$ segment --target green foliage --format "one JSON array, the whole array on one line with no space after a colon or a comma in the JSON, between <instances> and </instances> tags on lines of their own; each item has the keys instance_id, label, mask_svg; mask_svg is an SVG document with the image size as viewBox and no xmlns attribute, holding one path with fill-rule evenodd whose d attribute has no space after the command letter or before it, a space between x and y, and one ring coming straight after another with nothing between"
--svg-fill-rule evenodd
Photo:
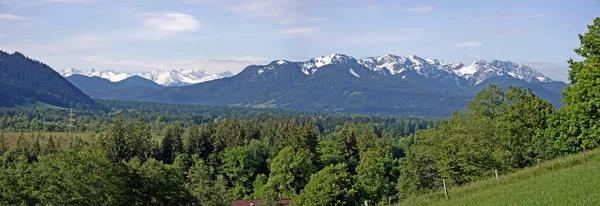
<instances>
[{"instance_id":1,"label":"green foliage","mask_svg":"<svg viewBox=\"0 0 600 206\"><path fill-rule=\"evenodd\" d=\"M460 185L490 174L496 169L501 171L512 170L530 165L535 162L536 158L544 157L550 147L544 134L549 125L548 120L554 113L553 107L546 101L537 97L529 90L510 88L506 93L495 86L491 86L481 91L473 102L469 103L468 111L456 113L439 127L422 132L416 134L411 145L406 150L406 159L401 161L401 176L398 181L398 190L404 195L439 187L439 180L444 179L455 185Z\"/></svg>"},{"instance_id":2,"label":"green foliage","mask_svg":"<svg viewBox=\"0 0 600 206\"><path fill-rule=\"evenodd\" d=\"M188 187L193 196L196 197L200 205L205 205L226 206L231 204L230 192L227 186L227 182L224 176L220 175L216 175L216 171L211 167L206 165L203 160L197 158L194 166L190 170L188 174Z\"/></svg>"},{"instance_id":3,"label":"green foliage","mask_svg":"<svg viewBox=\"0 0 600 206\"><path fill-rule=\"evenodd\" d=\"M266 149L260 141L256 140L252 140L248 146L239 147L226 150L223 162L223 171L227 176L236 188L233 192L233 199L247 199L252 192L251 189L257 175L268 173L268 166L266 160L269 157Z\"/></svg>"},{"instance_id":4,"label":"green foliage","mask_svg":"<svg viewBox=\"0 0 600 206\"><path fill-rule=\"evenodd\" d=\"M266 186L272 188L276 188L279 192L279 187L282 197L293 197L297 195L308 182L311 174L313 174L317 169L312 162L312 154L305 150L296 150L289 146L282 149L272 161L270 165L270 173L268 182Z\"/></svg>"},{"instance_id":5,"label":"green foliage","mask_svg":"<svg viewBox=\"0 0 600 206\"><path fill-rule=\"evenodd\" d=\"M597 147L600 142L600 83L598 80L600 76L600 35L600 17L597 17L592 24L588 26L588 31L584 34L579 35L580 47L574 50L579 55L585 59L582 61L576 61L572 59L568 61L570 69L569 75L572 85L565 88L563 92L563 102L565 105L560 110L558 137L555 143L556 147L562 152L573 152L579 150L576 148L592 148Z\"/></svg>"},{"instance_id":6,"label":"green foliage","mask_svg":"<svg viewBox=\"0 0 600 206\"><path fill-rule=\"evenodd\" d=\"M348 168L346 164L342 163L336 165L328 166L310 177L310 181L302 191L299 196L292 200L292 205L318 206L323 205L357 205L357 191L352 187L353 183L353 176L348 172Z\"/></svg>"},{"instance_id":7,"label":"green foliage","mask_svg":"<svg viewBox=\"0 0 600 206\"><path fill-rule=\"evenodd\" d=\"M395 194L395 184L393 184L394 180L390 174L392 159L388 156L383 156L373 151L368 151L361 154L361 159L356 169L357 174L355 177L355 184L354 188L358 190L362 200L366 200L373 205L378 204L383 204L387 203L387 197Z\"/></svg>"},{"instance_id":8,"label":"green foliage","mask_svg":"<svg viewBox=\"0 0 600 206\"><path fill-rule=\"evenodd\" d=\"M42 157L39 162L36 169L32 174L36 177L32 181L39 186L38 194L39 202L45 204L68 205L113 205L120 204L119 200L123 198L125 187L125 183L120 177L122 172L119 167L115 167L104 151L87 147L79 151L73 151L67 150L56 154Z\"/></svg>"}]
</instances>

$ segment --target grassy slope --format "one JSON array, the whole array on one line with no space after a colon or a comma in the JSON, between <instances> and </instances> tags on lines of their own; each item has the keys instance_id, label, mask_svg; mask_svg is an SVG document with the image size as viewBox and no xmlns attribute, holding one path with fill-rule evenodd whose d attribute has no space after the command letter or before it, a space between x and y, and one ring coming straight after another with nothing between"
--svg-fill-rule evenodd
<instances>
[{"instance_id":1,"label":"grassy slope","mask_svg":"<svg viewBox=\"0 0 600 206\"><path fill-rule=\"evenodd\" d=\"M397 205L597 205L600 200L600 158L600 149L588 151L588 163L583 166L581 153L559 158L542 163L543 175L539 176L539 168L536 166L505 175L500 176L502 185L498 186L494 177L451 189L449 191L450 200L445 200L443 190L428 194L411 197L403 201Z\"/></svg>"},{"instance_id":2,"label":"grassy slope","mask_svg":"<svg viewBox=\"0 0 600 206\"><path fill-rule=\"evenodd\" d=\"M35 109L48 109L46 108L53 109L66 109L61 107L52 105L39 101L35 101L35 103L24 103L20 105L17 105L14 107L18 108Z\"/></svg>"}]
</instances>

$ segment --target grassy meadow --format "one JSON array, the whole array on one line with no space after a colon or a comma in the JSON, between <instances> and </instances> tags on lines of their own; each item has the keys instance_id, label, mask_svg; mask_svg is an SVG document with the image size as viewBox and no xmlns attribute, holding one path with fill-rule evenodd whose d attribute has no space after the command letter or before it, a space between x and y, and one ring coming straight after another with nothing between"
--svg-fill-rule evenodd
<instances>
[{"instance_id":1,"label":"grassy meadow","mask_svg":"<svg viewBox=\"0 0 600 206\"><path fill-rule=\"evenodd\" d=\"M458 187L449 186L449 200L446 200L442 187L437 191L428 194L413 196L406 199L397 204L398 206L411 205L530 205L598 205L600 198L600 149L588 151L588 163L583 165L583 157L581 153L559 158L542 163L542 176L538 166L528 168L500 176L501 185L498 185L494 177Z\"/></svg>"}]
</instances>

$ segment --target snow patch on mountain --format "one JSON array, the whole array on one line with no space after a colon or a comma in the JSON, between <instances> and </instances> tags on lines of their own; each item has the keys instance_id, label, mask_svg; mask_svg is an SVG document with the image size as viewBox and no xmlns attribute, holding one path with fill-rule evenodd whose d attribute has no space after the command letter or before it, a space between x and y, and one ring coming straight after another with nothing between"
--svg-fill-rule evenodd
<instances>
[{"instance_id":1,"label":"snow patch on mountain","mask_svg":"<svg viewBox=\"0 0 600 206\"><path fill-rule=\"evenodd\" d=\"M307 75L310 75L315 73L318 69L319 68L327 65L348 63L357 60L352 57L346 55L340 54L332 54L330 55L314 58L306 62L303 62L299 63L302 68L302 72Z\"/></svg>"},{"instance_id":2,"label":"snow patch on mountain","mask_svg":"<svg viewBox=\"0 0 600 206\"><path fill-rule=\"evenodd\" d=\"M351 74L358 78L360 78L360 74L359 76L351 67L349 70L349 71Z\"/></svg>"}]
</instances>

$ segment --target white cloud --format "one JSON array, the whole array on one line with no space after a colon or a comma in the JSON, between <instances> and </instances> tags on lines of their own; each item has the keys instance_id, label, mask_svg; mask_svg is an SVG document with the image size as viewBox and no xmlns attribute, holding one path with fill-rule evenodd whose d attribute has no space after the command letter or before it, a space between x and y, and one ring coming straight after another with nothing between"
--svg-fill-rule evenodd
<instances>
[{"instance_id":1,"label":"white cloud","mask_svg":"<svg viewBox=\"0 0 600 206\"><path fill-rule=\"evenodd\" d=\"M436 8L432 6L419 6L417 7L412 7L402 8L401 11L411 13L423 13L432 11Z\"/></svg>"},{"instance_id":2,"label":"white cloud","mask_svg":"<svg viewBox=\"0 0 600 206\"><path fill-rule=\"evenodd\" d=\"M455 44L454 45L454 46L463 47L469 47L473 48L478 47L483 47L483 44L479 42L475 41L469 41L467 42L463 42Z\"/></svg>"},{"instance_id":3,"label":"white cloud","mask_svg":"<svg viewBox=\"0 0 600 206\"><path fill-rule=\"evenodd\" d=\"M23 20L26 18L24 17L12 14L4 13L0 13L0 19L11 20L17 21L19 20Z\"/></svg>"},{"instance_id":4,"label":"white cloud","mask_svg":"<svg viewBox=\"0 0 600 206\"><path fill-rule=\"evenodd\" d=\"M308 35L316 33L319 31L319 28L315 27L289 27L291 28L286 28L278 31L277 33L281 34L300 35Z\"/></svg>"},{"instance_id":5,"label":"white cloud","mask_svg":"<svg viewBox=\"0 0 600 206\"><path fill-rule=\"evenodd\" d=\"M191 31L196 30L201 28L201 23L192 16L190 15L179 13L168 13L166 14L147 14L143 15L143 23L147 26L160 30L177 32L184 31Z\"/></svg>"}]
</instances>

